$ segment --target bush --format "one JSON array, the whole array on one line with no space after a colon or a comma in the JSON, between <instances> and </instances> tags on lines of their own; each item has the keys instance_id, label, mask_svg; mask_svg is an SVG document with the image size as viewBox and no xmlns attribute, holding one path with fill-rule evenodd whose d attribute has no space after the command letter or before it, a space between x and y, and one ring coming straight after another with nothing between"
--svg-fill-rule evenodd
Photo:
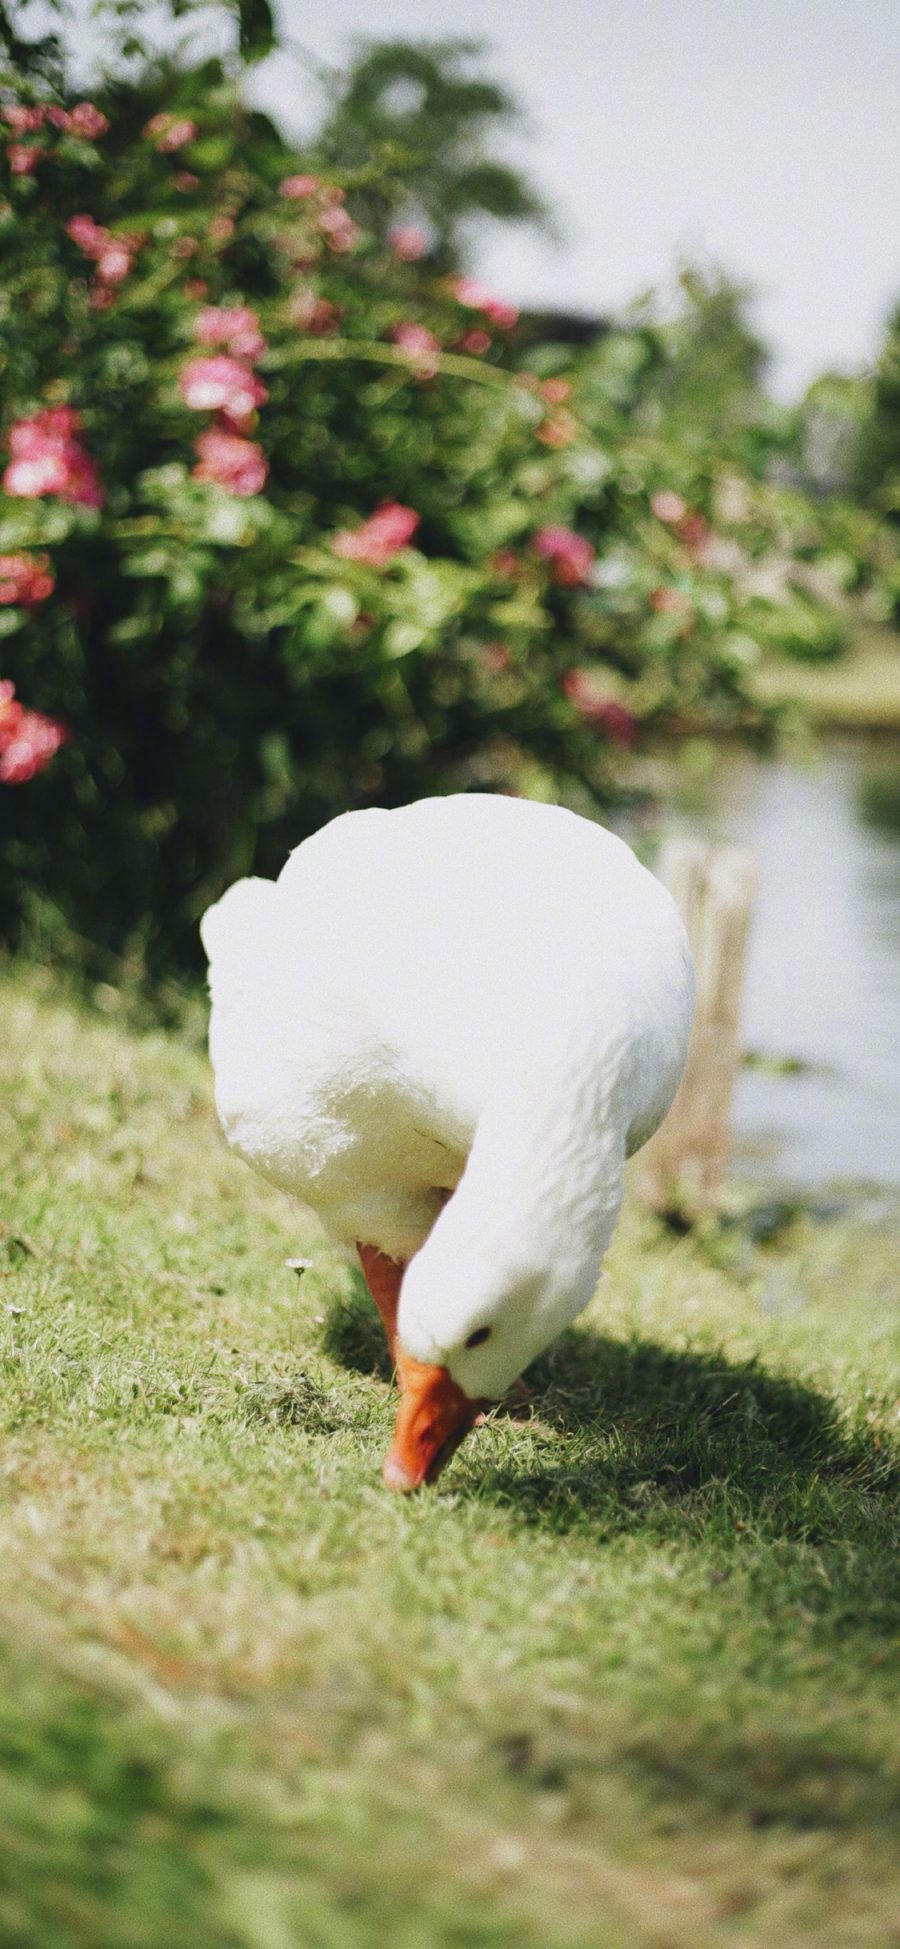
<instances>
[{"instance_id":1,"label":"bush","mask_svg":"<svg viewBox=\"0 0 900 1949\"><path fill-rule=\"evenodd\" d=\"M590 812L610 803L634 744L672 724L758 730L764 721L745 684L754 645L742 623L746 551L722 534L714 460L630 423L659 350L650 330L613 334L584 355L548 345L517 350L514 310L465 278L438 274L427 235L410 222L366 231L356 219L403 196L395 169L374 197L379 164L365 158L344 180L287 147L266 117L248 111L216 62L189 73L162 70L75 107L50 98L5 106L7 197L0 207L6 274L0 321L9 455L0 502L0 554L33 563L53 590L0 607L3 674L32 709L68 726L69 742L39 779L0 793L4 843L3 926L13 933L36 894L100 956L131 951L150 972L197 959L196 918L230 878L244 871L276 872L290 847L338 810L470 786L560 796Z\"/></svg>"},{"instance_id":2,"label":"bush","mask_svg":"<svg viewBox=\"0 0 900 1949\"><path fill-rule=\"evenodd\" d=\"M840 618L810 601L796 600L771 607L761 604L755 606L750 618L756 636L764 645L802 662L819 663L834 660L847 648L849 630Z\"/></svg>"}]
</instances>

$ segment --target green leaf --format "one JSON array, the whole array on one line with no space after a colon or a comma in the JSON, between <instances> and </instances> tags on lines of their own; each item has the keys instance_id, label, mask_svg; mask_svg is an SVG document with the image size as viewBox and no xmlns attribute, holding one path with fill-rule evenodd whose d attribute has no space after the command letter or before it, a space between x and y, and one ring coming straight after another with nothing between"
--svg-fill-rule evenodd
<instances>
[{"instance_id":1,"label":"green leaf","mask_svg":"<svg viewBox=\"0 0 900 1949\"><path fill-rule=\"evenodd\" d=\"M246 546L253 538L254 531L252 521L248 520L245 502L224 496L209 508L205 529L206 536L211 540L227 546Z\"/></svg>"},{"instance_id":2,"label":"green leaf","mask_svg":"<svg viewBox=\"0 0 900 1949\"><path fill-rule=\"evenodd\" d=\"M346 586L335 584L324 590L321 595L320 602L324 610L342 627L349 628L355 621L359 613L359 601Z\"/></svg>"},{"instance_id":3,"label":"green leaf","mask_svg":"<svg viewBox=\"0 0 900 1949\"><path fill-rule=\"evenodd\" d=\"M392 659L402 658L420 647L425 639L426 631L421 625L413 622L397 619L390 624L385 631L383 641L385 654Z\"/></svg>"},{"instance_id":4,"label":"green leaf","mask_svg":"<svg viewBox=\"0 0 900 1949\"><path fill-rule=\"evenodd\" d=\"M239 29L239 48L244 61L255 62L265 57L272 49L275 43L275 29L272 11L268 0L236 0Z\"/></svg>"},{"instance_id":5,"label":"green leaf","mask_svg":"<svg viewBox=\"0 0 900 1949\"><path fill-rule=\"evenodd\" d=\"M188 159L191 165L198 169L212 172L224 168L232 158L233 144L230 135L216 135L201 138L190 145Z\"/></svg>"}]
</instances>

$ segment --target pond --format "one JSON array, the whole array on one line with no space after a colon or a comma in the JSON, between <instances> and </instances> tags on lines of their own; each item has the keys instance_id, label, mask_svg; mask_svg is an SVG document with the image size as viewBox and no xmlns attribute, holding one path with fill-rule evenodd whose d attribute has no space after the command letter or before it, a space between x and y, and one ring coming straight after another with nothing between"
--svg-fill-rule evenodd
<instances>
[{"instance_id":1,"label":"pond","mask_svg":"<svg viewBox=\"0 0 900 1949\"><path fill-rule=\"evenodd\" d=\"M900 739L874 739L831 738L807 759L787 756L764 762L742 753L720 752L684 823L700 832L750 846L759 864L759 888L751 932L743 1004L743 1043L750 1059L740 1073L734 1108L737 1173L807 1189L832 1183L900 1184Z\"/></svg>"}]
</instances>

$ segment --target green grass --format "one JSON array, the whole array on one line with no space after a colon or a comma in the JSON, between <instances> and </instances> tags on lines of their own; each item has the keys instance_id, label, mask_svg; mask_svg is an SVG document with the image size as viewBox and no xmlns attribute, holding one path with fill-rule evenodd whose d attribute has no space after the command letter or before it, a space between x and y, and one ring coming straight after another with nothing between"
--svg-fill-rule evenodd
<instances>
[{"instance_id":1,"label":"green grass","mask_svg":"<svg viewBox=\"0 0 900 1949\"><path fill-rule=\"evenodd\" d=\"M230 1157L215 1125L203 1056L171 1035L130 1031L121 1017L72 1005L48 976L0 970L0 1347L3 1429L0 1445L0 1942L28 1949L431 1949L695 1949L695 1945L896 1945L900 1940L900 1783L896 1232L869 1216L795 1225L781 1241L671 1239L633 1211L625 1217L591 1315L538 1366L530 1411L495 1418L467 1443L433 1495L392 1500L378 1481L394 1408L369 1310L352 1270L317 1242L312 1226ZM316 1264L299 1285L284 1258L313 1248Z\"/></svg>"}]
</instances>

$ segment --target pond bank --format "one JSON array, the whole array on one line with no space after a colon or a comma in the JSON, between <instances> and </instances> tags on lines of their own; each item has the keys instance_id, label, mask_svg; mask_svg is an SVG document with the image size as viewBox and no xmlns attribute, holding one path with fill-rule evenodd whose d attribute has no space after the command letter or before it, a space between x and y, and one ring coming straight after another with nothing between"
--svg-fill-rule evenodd
<instances>
[{"instance_id":1,"label":"pond bank","mask_svg":"<svg viewBox=\"0 0 900 1949\"><path fill-rule=\"evenodd\" d=\"M900 636L895 630L870 626L861 630L851 652L830 663L804 664L794 659L767 658L753 675L752 687L763 703L797 704L818 726L838 730L900 733Z\"/></svg>"},{"instance_id":2,"label":"pond bank","mask_svg":"<svg viewBox=\"0 0 900 1949\"><path fill-rule=\"evenodd\" d=\"M754 1181L807 1191L831 1185L900 1186L900 739L830 736L803 756L784 754L765 761L726 747L697 752L698 764L675 767L669 785L677 826L751 848L759 866L759 886L749 944L743 1007L743 1046L750 1060L739 1078L735 1102L736 1172Z\"/></svg>"}]
</instances>

